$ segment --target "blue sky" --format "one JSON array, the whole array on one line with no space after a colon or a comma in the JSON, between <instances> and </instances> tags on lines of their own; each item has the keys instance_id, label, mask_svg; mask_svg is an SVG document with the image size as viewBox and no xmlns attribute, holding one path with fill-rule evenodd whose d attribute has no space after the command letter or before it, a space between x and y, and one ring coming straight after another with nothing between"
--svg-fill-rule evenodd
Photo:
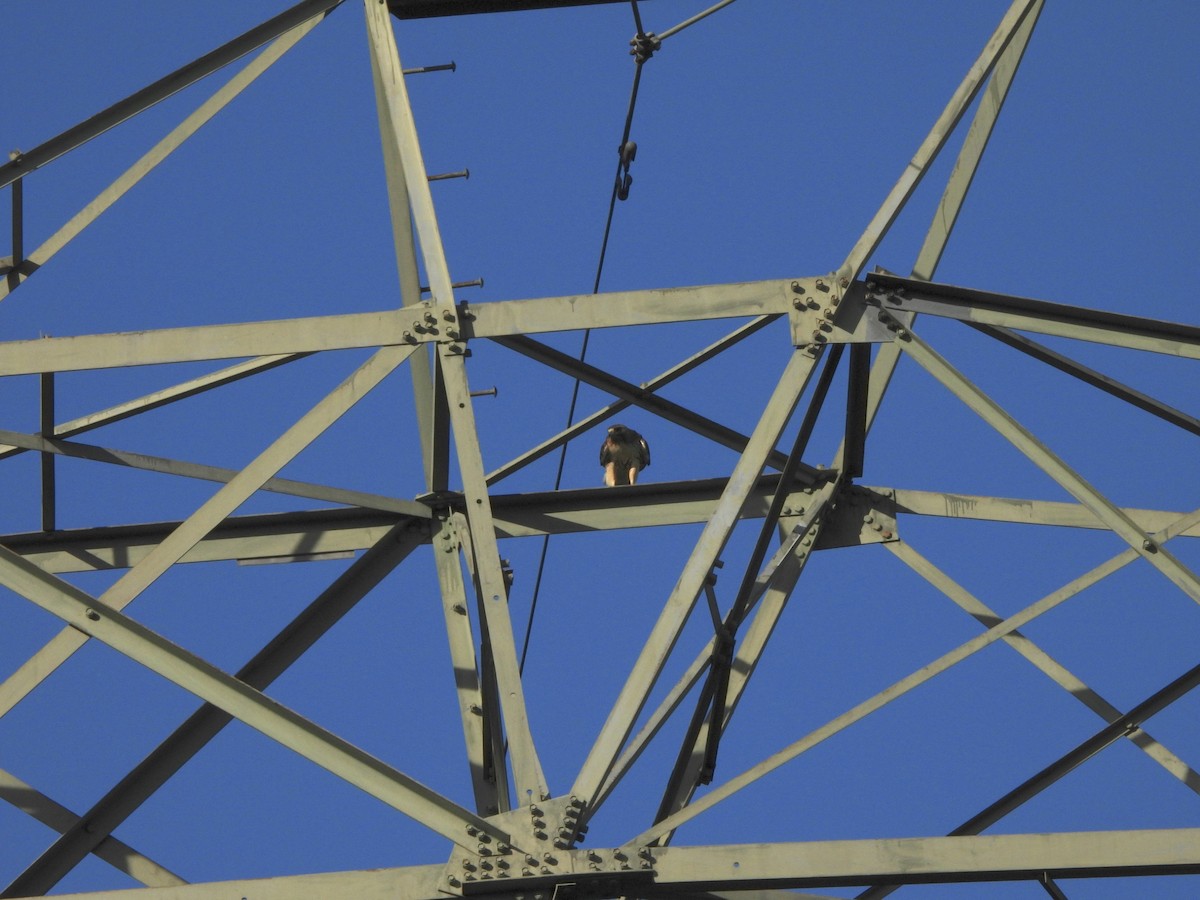
<instances>
[{"instance_id":1,"label":"blue sky","mask_svg":"<svg viewBox=\"0 0 1200 900\"><path fill-rule=\"evenodd\" d=\"M631 136L639 145L629 201L617 205L603 291L819 275L839 266L1004 13L1005 2L824 3L742 0L668 41L645 67ZM0 306L0 340L388 309L398 297L361 4L348 0L302 44ZM1183 3L1048 2L936 279L953 284L1194 324L1198 12ZM396 32L406 67L456 62L458 71L408 79L428 171L470 169L471 177L432 186L453 279L487 282L461 296L471 302L590 293L632 77L629 6L401 23ZM679 844L943 834L1094 732L1100 721L1004 646L995 646L699 818L678 835ZM244 727L231 726L117 833L191 882L436 862L448 853L444 840ZM720 782L975 634L978 626L878 546L825 552L809 568L722 749ZM419 551L268 691L272 696L464 804L470 799L432 566ZM527 668L532 723L553 788L567 790L699 530L686 527L553 539ZM202 4L6 0L0 81L10 99L0 129L0 151L30 148L285 8L280 0L215 0ZM1050 372L955 323L921 319L917 331L1118 504L1184 511L1200 506L1194 438ZM76 810L88 807L196 706L191 697L103 647L89 646L0 723L0 766ZM1150 568L1133 566L1032 625L1026 633L1119 707L1131 706L1196 663L1200 610ZM863 484L1057 500L1067 496L908 360L904 362L869 442ZM191 566L167 575L129 609L134 617L222 667L236 669L346 565L328 561L288 567ZM230 467L243 465L351 370L362 355L343 351L95 433L93 443ZM1000 612L1014 612L1122 549L1112 535L904 518L900 535ZM1130 745L1113 746L993 830L1011 832L1196 826L1200 800ZM403 376L383 385L283 473L411 498L422 490L408 386ZM222 82L218 74L25 179L26 248L34 248ZM471 386L500 390L476 403L486 465L496 466L563 426L571 382L491 345L473 347ZM61 528L183 518L214 490L68 461L59 463ZM673 386L665 395L743 432L751 430L791 348L778 328ZM711 324L595 332L588 360L634 382L644 382L728 330ZM1050 342L1088 364L1195 415L1195 378L1185 360ZM642 412L625 415L653 444L652 481L727 475L735 455ZM208 370L199 364L60 377L60 418L69 418ZM591 844L618 843L641 831L672 753L667 736L592 826ZM958 142L952 142L871 263L909 272ZM59 629L56 621L16 596L0 593L0 675L6 675ZM3 462L3 532L37 530L36 459ZM50 830L0 807L0 876L6 881L52 842ZM1147 727L1193 766L1200 766L1200 699L1185 697ZM36 431L36 382L16 377L0 381L1 428ZM517 572L512 617L524 625L540 542L507 542ZM1044 897L1035 884L905 888L913 897ZM648 0L640 5L647 30L663 31L706 6L694 0ZM567 455L565 488L599 484L591 434ZM93 859L59 885L62 892L133 886ZM1066 883L1071 900L1130 896L1119 880ZM514 475L505 492L549 489L552 461ZM726 554L729 593L757 529L739 529ZM828 462L838 439L836 416L822 423L806 461ZM1155 897L1195 897L1196 879L1161 879ZM706 636L704 610L680 643L684 656ZM249 501L242 513L300 507L275 497ZM72 580L98 594L114 577L95 573ZM1195 568L1200 555L1185 543L1171 549ZM582 411L607 401L584 387ZM577 353L578 334L548 341Z\"/></svg>"}]
</instances>

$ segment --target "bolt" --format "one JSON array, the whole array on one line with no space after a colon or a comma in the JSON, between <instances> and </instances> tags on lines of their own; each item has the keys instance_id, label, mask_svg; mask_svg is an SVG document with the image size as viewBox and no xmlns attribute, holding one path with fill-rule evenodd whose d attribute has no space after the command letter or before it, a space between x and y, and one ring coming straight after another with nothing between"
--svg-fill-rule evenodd
<instances>
[{"instance_id":1,"label":"bolt","mask_svg":"<svg viewBox=\"0 0 1200 900\"><path fill-rule=\"evenodd\" d=\"M443 319L448 322L452 322L456 319L454 311L448 309L443 311Z\"/></svg>"},{"instance_id":2,"label":"bolt","mask_svg":"<svg viewBox=\"0 0 1200 900\"><path fill-rule=\"evenodd\" d=\"M557 864L557 860L555 856L549 852L543 853L543 858L544 862L552 865Z\"/></svg>"},{"instance_id":3,"label":"bolt","mask_svg":"<svg viewBox=\"0 0 1200 900\"><path fill-rule=\"evenodd\" d=\"M827 308L823 310L823 315L825 319L830 320L834 319L834 312L832 308Z\"/></svg>"},{"instance_id":4,"label":"bolt","mask_svg":"<svg viewBox=\"0 0 1200 900\"><path fill-rule=\"evenodd\" d=\"M452 875L446 879L451 886L456 887L460 885L461 883L459 879Z\"/></svg>"},{"instance_id":5,"label":"bolt","mask_svg":"<svg viewBox=\"0 0 1200 900\"><path fill-rule=\"evenodd\" d=\"M863 517L863 521L869 524L874 521L874 516L869 513Z\"/></svg>"},{"instance_id":6,"label":"bolt","mask_svg":"<svg viewBox=\"0 0 1200 900\"><path fill-rule=\"evenodd\" d=\"M539 817L543 814L541 808L535 805L531 805L529 808L532 817Z\"/></svg>"},{"instance_id":7,"label":"bolt","mask_svg":"<svg viewBox=\"0 0 1200 900\"><path fill-rule=\"evenodd\" d=\"M1148 539L1143 542L1143 549L1150 553L1156 553L1158 548L1152 540Z\"/></svg>"},{"instance_id":8,"label":"bolt","mask_svg":"<svg viewBox=\"0 0 1200 900\"><path fill-rule=\"evenodd\" d=\"M885 530L881 532L881 537L885 539L890 539L893 537L893 533L889 530Z\"/></svg>"},{"instance_id":9,"label":"bolt","mask_svg":"<svg viewBox=\"0 0 1200 900\"><path fill-rule=\"evenodd\" d=\"M562 850L568 849L569 845L568 841L562 838L558 838L553 842L555 847L556 848Z\"/></svg>"},{"instance_id":10,"label":"bolt","mask_svg":"<svg viewBox=\"0 0 1200 900\"><path fill-rule=\"evenodd\" d=\"M403 339L407 342L411 343L415 343L416 339L411 332L407 330L403 332Z\"/></svg>"},{"instance_id":11,"label":"bolt","mask_svg":"<svg viewBox=\"0 0 1200 900\"><path fill-rule=\"evenodd\" d=\"M846 288L849 282L847 278L843 276L839 280L839 284L842 288Z\"/></svg>"},{"instance_id":12,"label":"bolt","mask_svg":"<svg viewBox=\"0 0 1200 900\"><path fill-rule=\"evenodd\" d=\"M427 323L431 324L435 324L437 320L436 317L432 311L426 311L423 318Z\"/></svg>"},{"instance_id":13,"label":"bolt","mask_svg":"<svg viewBox=\"0 0 1200 900\"><path fill-rule=\"evenodd\" d=\"M481 706L477 704L470 704L469 711L473 714L478 715L482 715L483 710ZM467 832L473 835L475 832L471 831L469 828Z\"/></svg>"},{"instance_id":14,"label":"bolt","mask_svg":"<svg viewBox=\"0 0 1200 900\"><path fill-rule=\"evenodd\" d=\"M797 281L791 281L791 289L794 293L799 294L803 294L805 291L804 287Z\"/></svg>"},{"instance_id":15,"label":"bolt","mask_svg":"<svg viewBox=\"0 0 1200 900\"><path fill-rule=\"evenodd\" d=\"M548 866L542 866L540 870L542 874L546 874L547 875L552 874L552 869Z\"/></svg>"},{"instance_id":16,"label":"bolt","mask_svg":"<svg viewBox=\"0 0 1200 900\"><path fill-rule=\"evenodd\" d=\"M466 615L467 612L465 606L459 603L454 603L451 609L456 613L460 615ZM447 552L452 552L452 548L447 548Z\"/></svg>"},{"instance_id":17,"label":"bolt","mask_svg":"<svg viewBox=\"0 0 1200 900\"><path fill-rule=\"evenodd\" d=\"M474 871L476 867L470 860L463 859L462 864L462 868L467 871Z\"/></svg>"},{"instance_id":18,"label":"bolt","mask_svg":"<svg viewBox=\"0 0 1200 900\"><path fill-rule=\"evenodd\" d=\"M87 618L93 621L99 621L101 617L99 613L93 609L88 608L90 609L86 609L85 614Z\"/></svg>"}]
</instances>

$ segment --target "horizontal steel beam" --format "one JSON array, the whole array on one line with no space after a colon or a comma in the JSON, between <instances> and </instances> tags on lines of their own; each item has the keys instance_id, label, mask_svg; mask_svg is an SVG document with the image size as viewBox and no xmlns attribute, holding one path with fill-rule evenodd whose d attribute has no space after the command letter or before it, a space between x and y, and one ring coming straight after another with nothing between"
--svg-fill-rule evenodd
<instances>
[{"instance_id":1,"label":"horizontal steel beam","mask_svg":"<svg viewBox=\"0 0 1200 900\"><path fill-rule=\"evenodd\" d=\"M646 897L695 895L707 891L749 891L826 886L851 886L879 883L898 884L949 883L1056 878L1200 873L1200 829L1152 830L857 840L651 848L644 857L624 850L579 850L555 852L558 863L552 876L472 883L462 894L480 900L541 892L553 894L557 885L570 885L577 894L609 896L628 889ZM446 900L444 866L414 867L309 875L88 894L96 900L217 900L240 896L272 900ZM613 862L619 852L629 859L650 862L649 868L626 871Z\"/></svg>"},{"instance_id":2,"label":"horizontal steel beam","mask_svg":"<svg viewBox=\"0 0 1200 900\"><path fill-rule=\"evenodd\" d=\"M708 520L724 486L724 478L693 481L638 484L618 491L605 488L492 496L498 538L508 538L698 523ZM369 509L334 509L234 517L220 524L183 558L183 562L229 560L250 561L300 557L314 559L373 546L382 534L405 516ZM142 558L178 526L177 521L96 528L0 535L0 543L54 573L130 567ZM895 497L886 512L1031 525L1052 525L1102 530L1107 528L1084 506L1072 503L863 487L863 497ZM779 475L762 476L740 516L747 519L764 517ZM1178 512L1127 508L1122 510L1145 531L1158 532L1183 514ZM794 515L812 496L798 487L788 498L786 507ZM840 529L830 522L839 546L856 543L848 522ZM458 494L427 499L430 504L454 507L462 502ZM412 528L428 529L428 516L411 517ZM1179 536L1200 537L1200 526L1192 526Z\"/></svg>"},{"instance_id":3,"label":"horizontal steel beam","mask_svg":"<svg viewBox=\"0 0 1200 900\"><path fill-rule=\"evenodd\" d=\"M144 331L43 338L0 343L0 376L274 355L448 341L452 335L422 317L430 308L425 305L397 310L228 324L194 326ZM462 337L498 337L581 329L670 323L709 319L785 314L791 307L791 280L489 302L469 307L460 304Z\"/></svg>"},{"instance_id":4,"label":"horizontal steel beam","mask_svg":"<svg viewBox=\"0 0 1200 900\"><path fill-rule=\"evenodd\" d=\"M828 841L731 846L675 847L653 850L656 894L667 889L716 890L879 884L943 883L1078 877L1200 873L1200 829L1157 830Z\"/></svg>"},{"instance_id":5,"label":"horizontal steel beam","mask_svg":"<svg viewBox=\"0 0 1200 900\"><path fill-rule=\"evenodd\" d=\"M885 274L872 274L866 280L866 292L880 308L959 319L963 321L1196 359L1200 359L1200 327L928 282Z\"/></svg>"},{"instance_id":6,"label":"horizontal steel beam","mask_svg":"<svg viewBox=\"0 0 1200 900\"><path fill-rule=\"evenodd\" d=\"M408 19L496 12L506 12L537 9L560 8L618 2L625 0L389 0L389 11L399 19Z\"/></svg>"}]
</instances>

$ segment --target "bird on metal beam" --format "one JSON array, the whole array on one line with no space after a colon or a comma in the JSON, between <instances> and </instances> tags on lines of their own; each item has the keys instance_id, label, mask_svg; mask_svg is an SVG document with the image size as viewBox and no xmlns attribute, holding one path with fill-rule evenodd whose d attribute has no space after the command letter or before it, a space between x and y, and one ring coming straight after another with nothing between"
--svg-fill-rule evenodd
<instances>
[{"instance_id":1,"label":"bird on metal beam","mask_svg":"<svg viewBox=\"0 0 1200 900\"><path fill-rule=\"evenodd\" d=\"M615 424L608 429L608 433L600 449L600 464L605 468L604 483L609 486L631 485L636 483L639 472L650 465L650 452L647 442L639 433L621 424Z\"/></svg>"}]
</instances>

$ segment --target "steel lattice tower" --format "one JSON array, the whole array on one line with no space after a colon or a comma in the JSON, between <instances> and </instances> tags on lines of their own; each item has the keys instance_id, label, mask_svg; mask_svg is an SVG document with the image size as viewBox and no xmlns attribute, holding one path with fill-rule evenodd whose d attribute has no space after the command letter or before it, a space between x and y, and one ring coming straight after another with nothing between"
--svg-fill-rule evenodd
<instances>
[{"instance_id":1,"label":"steel lattice tower","mask_svg":"<svg viewBox=\"0 0 1200 900\"><path fill-rule=\"evenodd\" d=\"M1176 673L1130 703L1111 700L1035 642L1040 617L1131 568L1142 573L1139 597L1200 600L1200 579L1187 562L1186 538L1200 536L1200 514L1111 499L997 399L953 363L958 334L1107 397L1175 435L1200 435L1197 419L1076 359L1071 347L1097 345L1188 362L1200 356L1200 327L939 283L934 275L1042 9L1042 0L1014 0L861 236L825 270L769 280L476 302L450 272L418 131L395 36L412 18L587 5L579 0L476 3L465 0L363 0L399 285L399 301L291 318L9 340L0 345L0 376L38 391L38 427L0 431L8 495L34 476L39 527L0 536L0 585L55 618L61 630L0 672L0 716L18 715L25 697L81 661L107 666L119 653L204 704L119 772L89 810L71 810L40 787L0 768L0 797L57 834L22 872L4 872L5 896L42 896L92 854L150 889L94 893L108 898L440 898L735 897L882 896L907 885L1016 882L1032 895L1071 895L1071 878L1200 874L1200 829L1155 820L1127 830L995 828L1109 747L1122 746L1198 794L1200 773L1148 723L1200 684L1200 665ZM171 788L173 778L232 722L239 722L381 803L446 852L431 858L403 832L393 868L186 885L169 860L120 842L114 832ZM1027 778L989 782L971 814L938 835L879 833L840 840L798 815L784 767L836 743L846 768L862 757L845 743L860 722L878 722L925 685L942 685L966 669L981 679L931 719L944 728L981 698L1046 681L1093 724L1072 743L1020 761ZM307 0L0 167L0 185L12 195L12 256L0 261L0 300L42 275L54 256L330 15L354 15L354 0ZM415 740L423 754L456 758L458 785L432 784L353 734L339 734L294 710L271 685L316 652L358 604L417 581L416 571L437 576L433 618L449 639L436 677L454 686L453 719L463 741ZM892 567L884 592L919 582L966 613L972 630L886 661L861 699L778 734L739 736L737 711L763 681L786 706L806 653L790 620L834 583L856 592L865 555ZM1047 494L1028 499L875 482L876 432L896 394L912 386L896 372L901 362L953 397L1013 457L1046 475ZM279 395L311 389L285 372L359 353L333 391L314 391L297 417L275 429L262 448L229 469L91 442L83 435L225 393L264 380ZM316 587L246 662L225 664L219 619L196 649L130 603L149 594L157 600L224 562L291 563L339 559L336 578L320 565L258 567ZM27 237L25 181L78 147L262 48L160 143L35 248ZM511 491L506 480L578 440L593 455L598 434L628 409L725 449L730 466L716 477L675 480L661 462L639 485ZM1074 573L1050 591L997 610L981 599L988 580L1021 563L1004 559L974 592L905 538L929 519L1072 536L1056 558ZM500 466L480 406L490 352L514 353L546 380L569 377L607 397L556 434L538 434ZM371 460L421 471L413 495L352 489L347 467L304 478L281 475L306 449L350 423L354 451L377 442L381 413L355 417L370 397L399 383L412 400L415 458ZM145 524L114 506L104 527L61 528L59 478L67 461L207 486L181 519ZM507 547L568 539L549 564L573 570L580 613L550 666L525 666ZM618 683L607 695L586 645L605 640L585 597L643 575L619 543L598 563L581 548L594 540L653 539L661 531L685 537L662 593L651 578L611 662ZM672 382L713 371L745 345L769 376L744 433L669 395ZM952 139L960 144L930 227L906 275L872 266L889 229ZM64 421L61 386L143 368L190 373L166 386ZM573 740L567 695L601 699L595 738L567 759L572 775L551 777L542 718ZM782 804L748 840L692 841L688 830L737 802L768 803ZM635 382L646 333L686 324L720 335ZM604 329L632 343L628 376L560 349L555 336ZM1021 670L1007 686L974 665L984 650ZM1107 556L1073 551L1075 535L1106 537ZM675 32L639 33L635 47L648 58ZM930 764L922 791L951 791ZM338 810L313 811L335 829Z\"/></svg>"}]
</instances>

